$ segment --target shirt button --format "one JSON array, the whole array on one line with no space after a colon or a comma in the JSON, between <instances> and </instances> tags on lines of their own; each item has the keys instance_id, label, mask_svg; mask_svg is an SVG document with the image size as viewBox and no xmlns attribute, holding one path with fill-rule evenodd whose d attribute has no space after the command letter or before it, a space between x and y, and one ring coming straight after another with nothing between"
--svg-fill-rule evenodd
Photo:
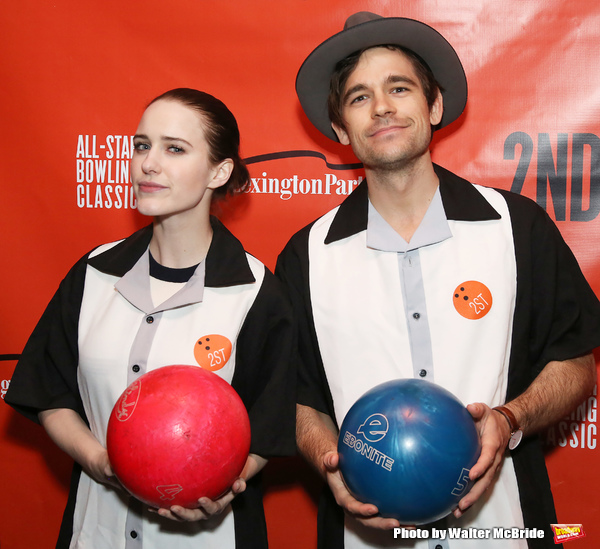
<instances>
[{"instance_id":1,"label":"shirt button","mask_svg":"<svg viewBox=\"0 0 600 549\"><path fill-rule=\"evenodd\" d=\"M138 373L140 370L140 366L136 364L132 368L133 372Z\"/></svg>"},{"instance_id":2,"label":"shirt button","mask_svg":"<svg viewBox=\"0 0 600 549\"><path fill-rule=\"evenodd\" d=\"M134 530L133 529L130 533L131 538L135 539L136 537L137 539L138 535L136 531Z\"/></svg>"},{"instance_id":3,"label":"shirt button","mask_svg":"<svg viewBox=\"0 0 600 549\"><path fill-rule=\"evenodd\" d=\"M419 373L419 376L422 377L426 377L427 373L428 372L424 369L421 369Z\"/></svg>"},{"instance_id":4,"label":"shirt button","mask_svg":"<svg viewBox=\"0 0 600 549\"><path fill-rule=\"evenodd\" d=\"M416 312L412 315L415 320L421 319L420 318L420 313Z\"/></svg>"},{"instance_id":5,"label":"shirt button","mask_svg":"<svg viewBox=\"0 0 600 549\"><path fill-rule=\"evenodd\" d=\"M149 324L153 323L154 319L152 316L148 316L147 318L146 316L146 322Z\"/></svg>"},{"instance_id":6,"label":"shirt button","mask_svg":"<svg viewBox=\"0 0 600 549\"><path fill-rule=\"evenodd\" d=\"M443 549L443 546L439 544L438 543L435 547L435 549Z\"/></svg>"}]
</instances>

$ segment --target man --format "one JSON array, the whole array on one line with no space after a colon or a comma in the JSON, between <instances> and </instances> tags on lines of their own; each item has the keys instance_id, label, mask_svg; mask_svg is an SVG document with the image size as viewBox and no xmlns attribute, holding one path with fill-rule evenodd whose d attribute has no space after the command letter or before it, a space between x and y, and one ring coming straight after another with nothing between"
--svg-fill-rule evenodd
<instances>
[{"instance_id":1,"label":"man","mask_svg":"<svg viewBox=\"0 0 600 549\"><path fill-rule=\"evenodd\" d=\"M556 520L542 449L534 434L561 418L590 393L595 383L596 369L591 351L600 344L600 304L585 281L575 259L546 213L530 200L507 192L476 186L432 163L429 148L433 129L446 126L460 116L466 103L467 87L463 68L453 48L437 31L417 21L362 12L349 17L345 29L316 48L300 68L296 88L305 113L322 134L350 146L365 168L366 180L342 204L293 236L279 258L277 272L288 285L300 322L300 354L302 363L297 411L297 445L326 480L330 491L319 505L319 543L322 549L402 546L389 530L400 526L397 520L379 516L376 506L355 500L346 490L337 467L338 427L354 401L371 387L394 378L416 378L432 381L450 390L467 404L483 443L480 457L469 473L474 484L452 515L433 526L490 529L495 527L544 529L543 539L410 540L409 547L555 547L549 525Z\"/></svg>"}]
</instances>

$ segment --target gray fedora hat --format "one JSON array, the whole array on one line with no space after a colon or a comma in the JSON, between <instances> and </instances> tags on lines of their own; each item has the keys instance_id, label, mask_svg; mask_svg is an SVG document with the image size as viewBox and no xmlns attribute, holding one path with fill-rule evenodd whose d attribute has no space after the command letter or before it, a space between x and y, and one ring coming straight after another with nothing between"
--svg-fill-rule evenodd
<instances>
[{"instance_id":1,"label":"gray fedora hat","mask_svg":"<svg viewBox=\"0 0 600 549\"><path fill-rule=\"evenodd\" d=\"M465 73L457 53L445 38L437 31L424 23L411 19L399 17L386 18L369 12L359 12L348 18L342 31L332 36L317 47L306 59L299 70L296 81L296 91L303 109L310 121L326 136L337 141L337 137L331 127L327 104L331 76L337 63L351 54L360 50L374 46L391 44L401 46L414 52L425 61L443 90L444 110L441 122L437 128L446 126L458 118L464 110L467 99L467 83Z\"/></svg>"}]
</instances>

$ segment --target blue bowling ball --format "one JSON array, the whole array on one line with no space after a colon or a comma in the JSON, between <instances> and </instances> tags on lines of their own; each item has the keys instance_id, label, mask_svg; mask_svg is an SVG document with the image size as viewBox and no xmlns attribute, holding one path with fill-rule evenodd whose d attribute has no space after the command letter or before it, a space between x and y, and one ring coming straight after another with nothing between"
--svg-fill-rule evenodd
<instances>
[{"instance_id":1,"label":"blue bowling ball","mask_svg":"<svg viewBox=\"0 0 600 549\"><path fill-rule=\"evenodd\" d=\"M470 488L469 471L478 459L481 448L474 421L466 408L452 393L433 383L415 379L402 379L383 383L371 389L358 399L348 412L341 425L338 447L341 474L348 489L358 501L376 505L382 517L397 518L402 524L413 525L430 523L449 514Z\"/></svg>"}]
</instances>

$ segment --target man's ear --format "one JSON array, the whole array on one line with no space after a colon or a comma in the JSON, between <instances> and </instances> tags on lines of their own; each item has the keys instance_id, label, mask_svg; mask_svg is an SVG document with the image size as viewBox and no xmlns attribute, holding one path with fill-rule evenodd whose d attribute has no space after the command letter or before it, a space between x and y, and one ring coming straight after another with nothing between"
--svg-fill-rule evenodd
<instances>
[{"instance_id":1,"label":"man's ear","mask_svg":"<svg viewBox=\"0 0 600 549\"><path fill-rule=\"evenodd\" d=\"M234 164L232 159L225 159L215 167L213 171L213 175L211 181L208 186L208 188L213 190L222 186L227 183L230 177L233 170Z\"/></svg>"},{"instance_id":2,"label":"man's ear","mask_svg":"<svg viewBox=\"0 0 600 549\"><path fill-rule=\"evenodd\" d=\"M430 110L430 122L432 126L438 125L441 121L443 113L443 97L440 91L438 90L437 96Z\"/></svg>"},{"instance_id":3,"label":"man's ear","mask_svg":"<svg viewBox=\"0 0 600 549\"><path fill-rule=\"evenodd\" d=\"M331 124L332 128L336 134L341 144L345 145L349 145L350 143L347 132L344 129L332 122Z\"/></svg>"}]
</instances>

